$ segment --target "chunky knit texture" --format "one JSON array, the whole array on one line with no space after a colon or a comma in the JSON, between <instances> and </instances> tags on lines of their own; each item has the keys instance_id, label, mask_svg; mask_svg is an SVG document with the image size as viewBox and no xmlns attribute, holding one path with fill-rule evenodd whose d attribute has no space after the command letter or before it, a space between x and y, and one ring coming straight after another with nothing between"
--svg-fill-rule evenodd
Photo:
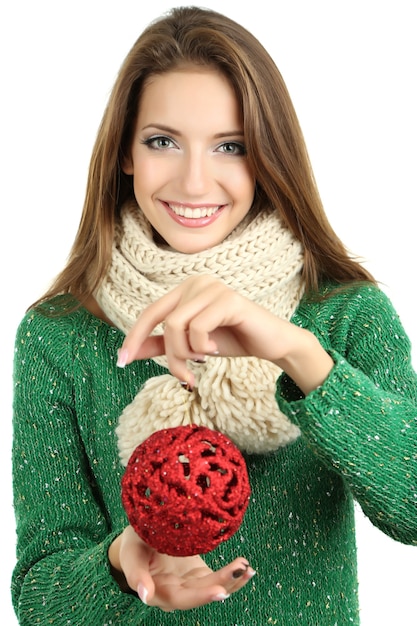
<instances>
[{"instance_id":1,"label":"chunky knit texture","mask_svg":"<svg viewBox=\"0 0 417 626\"><path fill-rule=\"evenodd\" d=\"M227 600L187 612L164 613L144 605L134 596L121 592L110 573L106 554L109 544L127 523L120 496L120 482L124 469L119 460L115 430L120 414L148 378L167 372L153 360L136 362L122 369L116 367L117 352L124 335L82 309L56 318L29 311L20 325L16 338L14 421L14 490L17 525L17 563L12 584L13 600L21 625L126 626L293 626L345 626L359 623L353 501L355 497L374 524L396 540L417 545L417 429L416 416L417 378L411 366L409 341L387 297L379 289L370 286L335 295L315 304L304 299L293 316L293 322L314 332L336 363L324 384L304 398L293 382L283 374L277 383L277 399L283 412L301 429L301 436L291 444L268 454L245 455L253 494L239 532L204 557L216 569L238 555L244 555L258 572L245 588ZM59 310L61 299L57 299L44 308Z\"/></svg>"},{"instance_id":2,"label":"chunky knit texture","mask_svg":"<svg viewBox=\"0 0 417 626\"><path fill-rule=\"evenodd\" d=\"M301 245L281 222L277 212L262 211L253 219L249 216L218 246L193 254L184 254L161 248L153 242L151 226L135 202L131 202L123 207L113 247L111 267L96 296L102 309L118 328L127 332L145 307L167 293L190 276L205 274L214 275L226 284L285 320L289 320L299 303L303 290L301 275L303 263L303 251ZM206 357L206 363L197 365L189 363L197 382L191 394L180 387L177 380L170 374L151 378L122 413L117 430L121 460L125 465L136 446L155 431L168 426L172 427L193 423L220 430L242 449L251 452L266 452L288 444L298 437L300 432L280 410L275 400L275 382L281 371L275 364L255 358L226 358ZM166 366L166 358L162 356L155 360L160 364ZM155 332L163 331L160 325Z\"/></svg>"}]
</instances>

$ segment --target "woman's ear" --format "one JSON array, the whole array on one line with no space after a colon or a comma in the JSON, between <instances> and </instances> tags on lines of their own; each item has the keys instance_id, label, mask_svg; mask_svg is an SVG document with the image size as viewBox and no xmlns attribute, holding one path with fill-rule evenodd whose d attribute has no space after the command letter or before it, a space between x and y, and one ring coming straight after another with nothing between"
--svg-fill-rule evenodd
<instances>
[{"instance_id":1,"label":"woman's ear","mask_svg":"<svg viewBox=\"0 0 417 626\"><path fill-rule=\"evenodd\" d=\"M133 163L131 156L125 156L122 161L121 166L121 168L124 173L125 174L129 175L133 175L134 172Z\"/></svg>"}]
</instances>

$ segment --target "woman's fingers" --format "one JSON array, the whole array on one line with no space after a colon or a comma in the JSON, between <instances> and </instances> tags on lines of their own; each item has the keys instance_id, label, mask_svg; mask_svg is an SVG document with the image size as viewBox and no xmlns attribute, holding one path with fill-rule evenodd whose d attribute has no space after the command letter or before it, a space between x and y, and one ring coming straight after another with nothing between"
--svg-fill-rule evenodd
<instances>
[{"instance_id":1,"label":"woman's fingers","mask_svg":"<svg viewBox=\"0 0 417 626\"><path fill-rule=\"evenodd\" d=\"M233 593L239 590L252 578L255 573L244 559L236 559L234 562L216 572L211 572L203 575L197 570L192 570L181 580L173 574L155 576L155 596L147 595L148 604L158 606L165 610L188 610L215 601L225 600Z\"/></svg>"},{"instance_id":2,"label":"woman's fingers","mask_svg":"<svg viewBox=\"0 0 417 626\"><path fill-rule=\"evenodd\" d=\"M155 595L146 594L146 603L150 606L156 606L161 609L166 611L179 610L187 610L202 606L216 600L226 599L229 595L220 585L214 585L202 587L185 587L178 583L178 578L174 575L159 575L155 577Z\"/></svg>"},{"instance_id":3,"label":"woman's fingers","mask_svg":"<svg viewBox=\"0 0 417 626\"><path fill-rule=\"evenodd\" d=\"M164 321L169 312L175 307L179 299L179 295L177 290L173 290L154 303L148 306L139 317L126 336L119 351L119 366L123 366L137 359L157 356L156 352L163 346L163 340L161 341L161 337L150 337L156 326Z\"/></svg>"},{"instance_id":4,"label":"woman's fingers","mask_svg":"<svg viewBox=\"0 0 417 626\"><path fill-rule=\"evenodd\" d=\"M198 287L191 281L187 281L146 308L128 333L119 351L118 365L122 367L136 359L149 358L163 354L167 356L171 371L180 378L186 370L184 362L188 359L194 359L203 358L205 354L215 353L217 349L216 343L210 338L210 332L218 327L222 322L227 308L217 301L227 289L223 284L207 277L200 277L205 279L198 282ZM164 327L163 335L151 336L155 329L162 322Z\"/></svg>"},{"instance_id":5,"label":"woman's fingers","mask_svg":"<svg viewBox=\"0 0 417 626\"><path fill-rule=\"evenodd\" d=\"M172 374L192 387L194 378L187 366L187 360L203 360L205 355L219 354L223 356L256 356L274 361L280 357L280 350L284 351L288 328L283 326L284 322L265 309L245 298L219 281L207 276L190 278L145 309L127 335L119 352L118 366L123 366L137 359L151 358L162 355L166 356L168 367ZM164 328L159 335L152 335L160 325Z\"/></svg>"},{"instance_id":6,"label":"woman's fingers","mask_svg":"<svg viewBox=\"0 0 417 626\"><path fill-rule=\"evenodd\" d=\"M219 570L213 572L198 555L191 557L172 557L158 553L141 540L132 527L128 526L120 536L118 560L127 583L131 589L135 590L142 601L151 606L157 606L166 611L177 610L185 610L204 605L210 602L224 600L231 594L242 588L252 577L255 573L244 558L240 557Z\"/></svg>"},{"instance_id":7,"label":"woman's fingers","mask_svg":"<svg viewBox=\"0 0 417 626\"><path fill-rule=\"evenodd\" d=\"M219 570L207 574L200 578L194 576L184 583L185 588L189 585L195 588L215 585L220 586L225 590L227 594L233 593L241 588L254 576L255 572L250 566L246 559L242 558L238 558Z\"/></svg>"}]
</instances>

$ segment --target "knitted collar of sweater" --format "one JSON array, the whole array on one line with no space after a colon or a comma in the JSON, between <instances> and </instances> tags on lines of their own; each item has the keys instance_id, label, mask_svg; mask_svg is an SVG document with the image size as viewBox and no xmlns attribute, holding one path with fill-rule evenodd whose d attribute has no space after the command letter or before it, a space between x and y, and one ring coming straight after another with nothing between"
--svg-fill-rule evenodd
<instances>
[{"instance_id":1,"label":"knitted collar of sweater","mask_svg":"<svg viewBox=\"0 0 417 626\"><path fill-rule=\"evenodd\" d=\"M96 294L99 305L116 326L126 333L146 307L192 275L213 274L230 287L284 319L289 320L299 304L304 288L301 276L303 261L302 246L283 225L277 213L265 210L254 216L247 216L222 243L210 249L192 254L185 254L163 248L154 242L152 228L137 204L131 201L122 208L120 221L116 229L110 268ZM265 453L294 441L299 435L299 429L280 411L275 398L276 381L282 370L270 362L253 357L208 357L204 364L189 363L197 381L191 393L183 389L176 379L169 373L149 379L122 413L116 430L121 461L125 465L135 448L156 430L190 423L201 424L224 433L241 449L250 453ZM166 360L163 356L153 359L166 368ZM164 328L160 324L153 332L162 333Z\"/></svg>"}]
</instances>

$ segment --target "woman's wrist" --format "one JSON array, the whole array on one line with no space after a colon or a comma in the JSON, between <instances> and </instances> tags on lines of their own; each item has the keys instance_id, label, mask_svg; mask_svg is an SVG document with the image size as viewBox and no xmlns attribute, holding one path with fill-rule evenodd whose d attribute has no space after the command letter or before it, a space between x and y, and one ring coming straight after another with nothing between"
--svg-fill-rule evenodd
<instances>
[{"instance_id":1,"label":"woman's wrist","mask_svg":"<svg viewBox=\"0 0 417 626\"><path fill-rule=\"evenodd\" d=\"M127 583L126 579L121 566L120 559L120 551L121 535L118 535L110 545L108 551L108 558L110 566L110 571L112 576L117 583L121 590L126 593L134 593Z\"/></svg>"},{"instance_id":2,"label":"woman's wrist","mask_svg":"<svg viewBox=\"0 0 417 626\"><path fill-rule=\"evenodd\" d=\"M326 352L314 334L309 331L297 328L297 331L301 331L299 335L302 339L296 348L289 353L277 363L286 374L292 379L305 395L322 385L333 368L334 362L330 355Z\"/></svg>"}]
</instances>

